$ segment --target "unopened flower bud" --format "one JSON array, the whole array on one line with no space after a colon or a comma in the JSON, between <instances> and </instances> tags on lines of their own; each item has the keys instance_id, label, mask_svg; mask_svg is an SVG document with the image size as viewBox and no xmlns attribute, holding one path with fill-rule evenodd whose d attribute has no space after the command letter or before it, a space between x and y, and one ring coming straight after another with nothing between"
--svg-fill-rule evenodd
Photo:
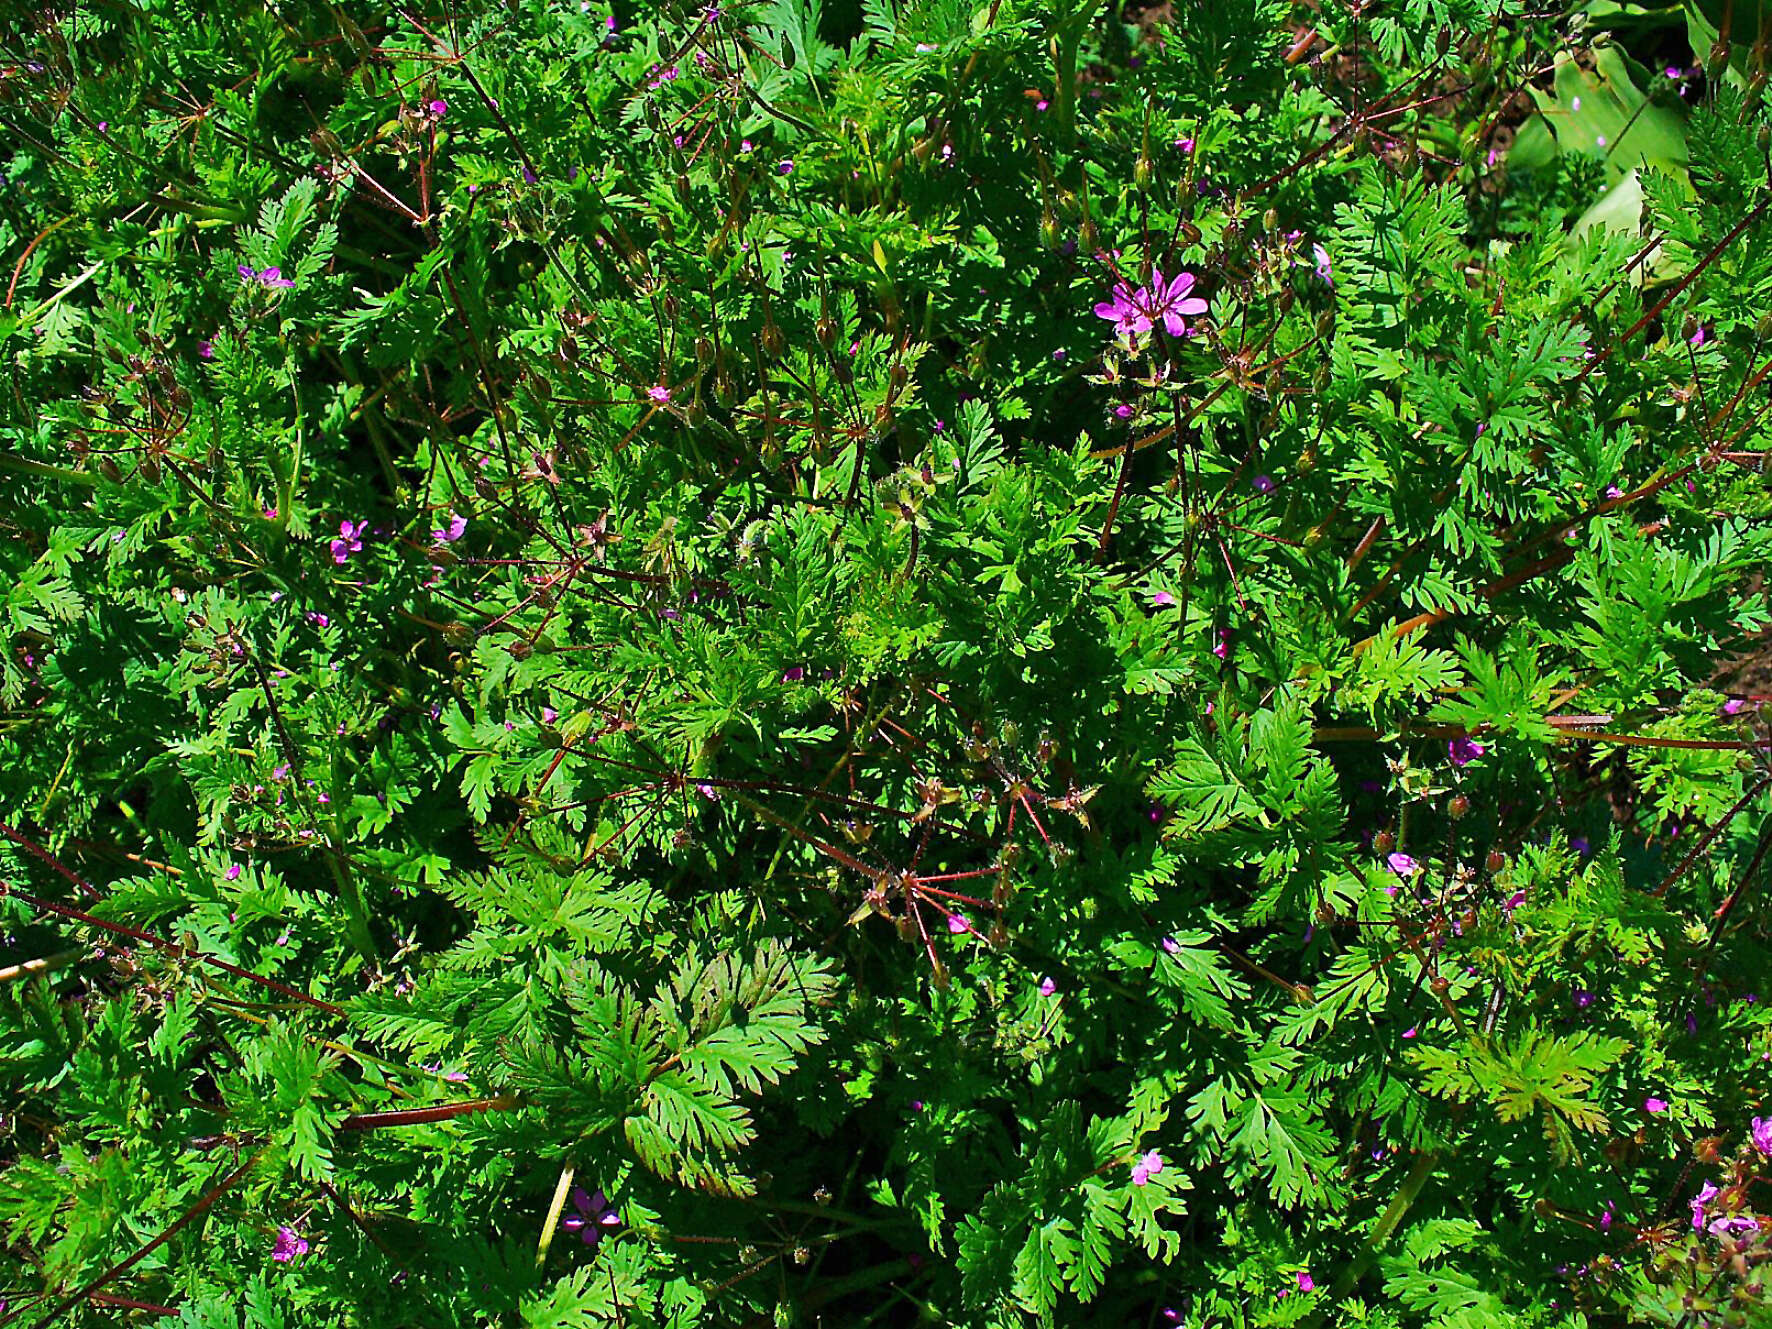
<instances>
[{"instance_id":1,"label":"unopened flower bud","mask_svg":"<svg viewBox=\"0 0 1772 1329\"><path fill-rule=\"evenodd\" d=\"M1279 228L1279 217L1276 209L1270 207L1263 215L1264 228L1269 232L1277 232Z\"/></svg>"},{"instance_id":2,"label":"unopened flower bud","mask_svg":"<svg viewBox=\"0 0 1772 1329\"><path fill-rule=\"evenodd\" d=\"M820 344L828 352L835 344L837 331L835 321L828 317L821 317L817 322L816 329L817 337Z\"/></svg>"},{"instance_id":3,"label":"unopened flower bud","mask_svg":"<svg viewBox=\"0 0 1772 1329\"><path fill-rule=\"evenodd\" d=\"M1772 311L1761 316L1756 325L1755 332L1758 339L1762 341L1772 340ZM1763 127L1763 132L1772 132L1772 126Z\"/></svg>"},{"instance_id":4,"label":"unopened flower bud","mask_svg":"<svg viewBox=\"0 0 1772 1329\"><path fill-rule=\"evenodd\" d=\"M762 332L762 342L765 349L771 356L780 356L785 348L785 337L778 325L772 319L764 325Z\"/></svg>"},{"instance_id":5,"label":"unopened flower bud","mask_svg":"<svg viewBox=\"0 0 1772 1329\"><path fill-rule=\"evenodd\" d=\"M698 336L695 341L694 346L695 355L698 363L704 367L712 364L715 357L715 348L712 340L704 336Z\"/></svg>"},{"instance_id":6,"label":"unopened flower bud","mask_svg":"<svg viewBox=\"0 0 1772 1329\"><path fill-rule=\"evenodd\" d=\"M1720 78L1728 67L1730 52L1728 42L1720 39L1711 47L1707 61L1707 75L1714 80Z\"/></svg>"},{"instance_id":7,"label":"unopened flower bud","mask_svg":"<svg viewBox=\"0 0 1772 1329\"><path fill-rule=\"evenodd\" d=\"M1134 172L1135 182L1140 189L1148 188L1154 178L1155 168L1151 159L1145 156L1141 156L1136 163Z\"/></svg>"},{"instance_id":8,"label":"unopened flower bud","mask_svg":"<svg viewBox=\"0 0 1772 1329\"><path fill-rule=\"evenodd\" d=\"M1390 830L1379 831L1374 837L1373 844L1374 851L1381 855L1387 855L1395 849L1395 836Z\"/></svg>"},{"instance_id":9,"label":"unopened flower bud","mask_svg":"<svg viewBox=\"0 0 1772 1329\"><path fill-rule=\"evenodd\" d=\"M1442 58L1446 56L1450 48L1452 37L1451 28L1443 27L1436 33L1436 56Z\"/></svg>"},{"instance_id":10,"label":"unopened flower bud","mask_svg":"<svg viewBox=\"0 0 1772 1329\"><path fill-rule=\"evenodd\" d=\"M1485 864L1487 871L1491 874L1499 874L1506 866L1507 861L1504 854L1498 849L1492 849L1487 856Z\"/></svg>"},{"instance_id":11,"label":"unopened flower bud","mask_svg":"<svg viewBox=\"0 0 1772 1329\"><path fill-rule=\"evenodd\" d=\"M1448 815L1454 819L1460 819L1469 813L1470 805L1469 797L1461 793L1453 796L1448 805Z\"/></svg>"}]
</instances>

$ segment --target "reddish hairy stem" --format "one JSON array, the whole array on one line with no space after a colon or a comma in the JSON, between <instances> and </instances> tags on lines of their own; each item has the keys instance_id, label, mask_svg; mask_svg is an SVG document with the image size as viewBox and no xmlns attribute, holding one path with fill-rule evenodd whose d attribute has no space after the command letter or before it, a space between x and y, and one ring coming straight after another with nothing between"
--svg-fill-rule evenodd
<instances>
[{"instance_id":1,"label":"reddish hairy stem","mask_svg":"<svg viewBox=\"0 0 1772 1329\"><path fill-rule=\"evenodd\" d=\"M515 1097L509 1094L420 1108L354 1114L339 1122L338 1131L364 1131L435 1122L484 1112L513 1110L520 1104Z\"/></svg>"}]
</instances>

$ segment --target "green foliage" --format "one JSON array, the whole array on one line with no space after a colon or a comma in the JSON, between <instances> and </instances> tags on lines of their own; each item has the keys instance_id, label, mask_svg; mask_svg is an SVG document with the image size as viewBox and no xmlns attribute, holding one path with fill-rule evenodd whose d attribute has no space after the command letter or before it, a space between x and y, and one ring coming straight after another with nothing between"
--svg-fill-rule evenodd
<instances>
[{"instance_id":1,"label":"green foliage","mask_svg":"<svg viewBox=\"0 0 1772 1329\"><path fill-rule=\"evenodd\" d=\"M141 2L42 10L0 36L0 356L0 1323L231 1325L1371 1325L1394 1329L1763 1323L1768 1014L1768 376L1772 267L1763 43L1740 5L1426 0L1350 5L804 0L620 8L532 0L422 8Z\"/></svg>"}]
</instances>

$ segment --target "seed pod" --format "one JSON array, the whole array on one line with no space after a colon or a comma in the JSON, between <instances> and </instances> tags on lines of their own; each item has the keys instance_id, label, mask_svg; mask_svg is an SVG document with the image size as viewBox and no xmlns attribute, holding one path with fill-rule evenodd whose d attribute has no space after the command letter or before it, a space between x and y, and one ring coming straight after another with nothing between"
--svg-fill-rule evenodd
<instances>
[{"instance_id":1,"label":"seed pod","mask_svg":"<svg viewBox=\"0 0 1772 1329\"><path fill-rule=\"evenodd\" d=\"M1442 27L1436 35L1436 56L1443 59L1450 49L1452 34L1450 28Z\"/></svg>"},{"instance_id":2,"label":"seed pod","mask_svg":"<svg viewBox=\"0 0 1772 1329\"><path fill-rule=\"evenodd\" d=\"M1448 815L1454 819L1460 819L1469 813L1470 805L1470 799L1465 795L1461 793L1454 796L1448 803Z\"/></svg>"},{"instance_id":3,"label":"seed pod","mask_svg":"<svg viewBox=\"0 0 1772 1329\"><path fill-rule=\"evenodd\" d=\"M1202 231L1190 221L1182 224L1179 231L1179 237L1185 247L1191 247L1200 243L1202 236Z\"/></svg>"},{"instance_id":4,"label":"seed pod","mask_svg":"<svg viewBox=\"0 0 1772 1329\"><path fill-rule=\"evenodd\" d=\"M1706 64L1707 75L1713 80L1720 78L1728 67L1730 54L1729 43L1719 39L1711 48Z\"/></svg>"},{"instance_id":5,"label":"seed pod","mask_svg":"<svg viewBox=\"0 0 1772 1329\"><path fill-rule=\"evenodd\" d=\"M771 318L764 326L762 333L762 343L767 353L776 357L780 356L785 348L785 337L778 325Z\"/></svg>"},{"instance_id":6,"label":"seed pod","mask_svg":"<svg viewBox=\"0 0 1772 1329\"><path fill-rule=\"evenodd\" d=\"M1080 248L1089 253L1094 253L1099 247L1099 231L1091 218L1085 218L1078 228L1078 241Z\"/></svg>"},{"instance_id":7,"label":"seed pod","mask_svg":"<svg viewBox=\"0 0 1772 1329\"><path fill-rule=\"evenodd\" d=\"M901 361L893 365L889 375L892 388L896 391L900 391L908 384L909 372L907 368Z\"/></svg>"},{"instance_id":8,"label":"seed pod","mask_svg":"<svg viewBox=\"0 0 1772 1329\"><path fill-rule=\"evenodd\" d=\"M1390 830L1383 830L1376 834L1373 841L1373 847L1376 853L1383 855L1387 855L1395 849L1395 836Z\"/></svg>"},{"instance_id":9,"label":"seed pod","mask_svg":"<svg viewBox=\"0 0 1772 1329\"><path fill-rule=\"evenodd\" d=\"M1448 990L1450 985L1448 980L1442 975L1436 975L1430 984L1432 991L1437 995L1442 995Z\"/></svg>"},{"instance_id":10,"label":"seed pod","mask_svg":"<svg viewBox=\"0 0 1772 1329\"><path fill-rule=\"evenodd\" d=\"M529 659L533 653L532 645L525 639L518 638L510 643L508 651L512 658L520 662Z\"/></svg>"},{"instance_id":11,"label":"seed pod","mask_svg":"<svg viewBox=\"0 0 1772 1329\"><path fill-rule=\"evenodd\" d=\"M148 454L139 464L137 473L148 483L158 483L161 477L161 468L158 458Z\"/></svg>"},{"instance_id":12,"label":"seed pod","mask_svg":"<svg viewBox=\"0 0 1772 1329\"><path fill-rule=\"evenodd\" d=\"M715 357L715 347L712 341L705 336L697 336L694 345L694 349L697 362L704 367L711 365Z\"/></svg>"},{"instance_id":13,"label":"seed pod","mask_svg":"<svg viewBox=\"0 0 1772 1329\"><path fill-rule=\"evenodd\" d=\"M1042 244L1050 251L1057 252L1062 246L1063 240L1061 231L1057 219L1049 213L1043 219L1040 225L1040 235Z\"/></svg>"},{"instance_id":14,"label":"seed pod","mask_svg":"<svg viewBox=\"0 0 1772 1329\"><path fill-rule=\"evenodd\" d=\"M1506 867L1507 861L1505 856L1499 849L1492 849L1487 855L1485 864L1487 871L1491 874L1498 874Z\"/></svg>"},{"instance_id":15,"label":"seed pod","mask_svg":"<svg viewBox=\"0 0 1772 1329\"><path fill-rule=\"evenodd\" d=\"M827 351L831 350L835 343L837 332L835 321L827 316L817 319L816 332L819 343Z\"/></svg>"},{"instance_id":16,"label":"seed pod","mask_svg":"<svg viewBox=\"0 0 1772 1329\"><path fill-rule=\"evenodd\" d=\"M100 472L106 480L112 483L119 483L121 479L121 473L114 459L107 454L101 457L99 464Z\"/></svg>"},{"instance_id":17,"label":"seed pod","mask_svg":"<svg viewBox=\"0 0 1772 1329\"><path fill-rule=\"evenodd\" d=\"M1689 342L1697 335L1700 325L1696 318L1689 313L1683 320L1681 334L1683 339Z\"/></svg>"}]
</instances>

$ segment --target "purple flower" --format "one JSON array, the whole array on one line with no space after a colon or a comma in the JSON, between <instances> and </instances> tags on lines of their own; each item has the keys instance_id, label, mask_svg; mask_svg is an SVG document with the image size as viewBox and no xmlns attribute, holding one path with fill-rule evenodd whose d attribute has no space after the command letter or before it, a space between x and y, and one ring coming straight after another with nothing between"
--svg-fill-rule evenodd
<instances>
[{"instance_id":1,"label":"purple flower","mask_svg":"<svg viewBox=\"0 0 1772 1329\"><path fill-rule=\"evenodd\" d=\"M1054 994L1056 990L1056 985L1053 979L1049 977L1043 977L1038 988L1040 995L1048 997Z\"/></svg>"},{"instance_id":2,"label":"purple flower","mask_svg":"<svg viewBox=\"0 0 1772 1329\"><path fill-rule=\"evenodd\" d=\"M1615 1219L1615 1206L1613 1201L1608 1199L1599 1220L1599 1227L1602 1232L1608 1231Z\"/></svg>"},{"instance_id":3,"label":"purple flower","mask_svg":"<svg viewBox=\"0 0 1772 1329\"><path fill-rule=\"evenodd\" d=\"M1272 478L1264 473L1256 476L1252 482L1252 486L1258 493L1265 494L1271 493L1276 486Z\"/></svg>"},{"instance_id":4,"label":"purple flower","mask_svg":"<svg viewBox=\"0 0 1772 1329\"><path fill-rule=\"evenodd\" d=\"M1150 1177L1162 1172L1164 1163L1159 1152L1152 1150L1139 1159L1131 1168L1131 1181L1136 1186L1143 1186L1147 1184Z\"/></svg>"},{"instance_id":5,"label":"purple flower","mask_svg":"<svg viewBox=\"0 0 1772 1329\"><path fill-rule=\"evenodd\" d=\"M792 683L802 681L805 675L805 667L796 665L784 671L781 677L782 683Z\"/></svg>"},{"instance_id":6,"label":"purple flower","mask_svg":"<svg viewBox=\"0 0 1772 1329\"><path fill-rule=\"evenodd\" d=\"M1183 137L1176 138L1174 145L1183 155L1193 154L1195 147L1195 140L1191 137Z\"/></svg>"},{"instance_id":7,"label":"purple flower","mask_svg":"<svg viewBox=\"0 0 1772 1329\"><path fill-rule=\"evenodd\" d=\"M1168 954L1173 955L1178 953L1181 948L1179 942L1172 936L1165 936L1161 941L1161 947Z\"/></svg>"},{"instance_id":8,"label":"purple flower","mask_svg":"<svg viewBox=\"0 0 1772 1329\"><path fill-rule=\"evenodd\" d=\"M432 533L435 541L439 543L451 543L459 539L464 534L468 519L452 512L450 520L445 528L434 529Z\"/></svg>"},{"instance_id":9,"label":"purple flower","mask_svg":"<svg viewBox=\"0 0 1772 1329\"><path fill-rule=\"evenodd\" d=\"M1652 1096L1645 1099L1643 1106L1644 1110L1651 1114L1658 1114L1666 1112L1669 1107L1668 1101Z\"/></svg>"},{"instance_id":10,"label":"purple flower","mask_svg":"<svg viewBox=\"0 0 1772 1329\"><path fill-rule=\"evenodd\" d=\"M434 119L440 120L444 117L448 109L447 102L439 97L428 102L426 108L430 116Z\"/></svg>"},{"instance_id":11,"label":"purple flower","mask_svg":"<svg viewBox=\"0 0 1772 1329\"><path fill-rule=\"evenodd\" d=\"M577 1212L562 1219L560 1225L563 1230L578 1233L584 1244L595 1248L605 1234L612 1235L622 1227L622 1222L615 1208L600 1190L587 1194L582 1187L574 1187L571 1196L574 1208Z\"/></svg>"},{"instance_id":12,"label":"purple flower","mask_svg":"<svg viewBox=\"0 0 1772 1329\"><path fill-rule=\"evenodd\" d=\"M336 564L343 565L353 553L362 551L361 535L367 528L367 521L354 523L348 520L340 520L340 537L328 542Z\"/></svg>"},{"instance_id":13,"label":"purple flower","mask_svg":"<svg viewBox=\"0 0 1772 1329\"><path fill-rule=\"evenodd\" d=\"M226 870L224 874L225 879L231 882L237 880L241 874L241 869L239 865L235 864L229 866Z\"/></svg>"},{"instance_id":14,"label":"purple flower","mask_svg":"<svg viewBox=\"0 0 1772 1329\"><path fill-rule=\"evenodd\" d=\"M790 175L794 169L794 163L792 159L783 159L778 164L777 169L779 173L784 176Z\"/></svg>"},{"instance_id":15,"label":"purple flower","mask_svg":"<svg viewBox=\"0 0 1772 1329\"><path fill-rule=\"evenodd\" d=\"M279 1226L273 1246L272 1258L279 1263L287 1263L299 1256L304 1255L310 1250L310 1242L288 1226Z\"/></svg>"},{"instance_id":16,"label":"purple flower","mask_svg":"<svg viewBox=\"0 0 1772 1329\"><path fill-rule=\"evenodd\" d=\"M1754 1117L1751 1124L1751 1136L1754 1147L1764 1156L1772 1157L1772 1118Z\"/></svg>"},{"instance_id":17,"label":"purple flower","mask_svg":"<svg viewBox=\"0 0 1772 1329\"><path fill-rule=\"evenodd\" d=\"M1221 660L1228 659L1229 641L1229 631L1220 629L1217 634L1216 642L1212 649L1212 654Z\"/></svg>"},{"instance_id":18,"label":"purple flower","mask_svg":"<svg viewBox=\"0 0 1772 1329\"><path fill-rule=\"evenodd\" d=\"M202 338L197 340L197 351L199 358L207 360L214 358L214 342L210 339Z\"/></svg>"},{"instance_id":19,"label":"purple flower","mask_svg":"<svg viewBox=\"0 0 1772 1329\"><path fill-rule=\"evenodd\" d=\"M1454 766L1461 768L1484 755L1487 748L1469 737L1462 735L1449 740L1448 745L1449 758Z\"/></svg>"},{"instance_id":20,"label":"purple flower","mask_svg":"<svg viewBox=\"0 0 1772 1329\"><path fill-rule=\"evenodd\" d=\"M1401 852L1394 852L1389 854L1386 861L1390 870L1400 877L1407 878L1420 870L1420 865L1410 856Z\"/></svg>"},{"instance_id":21,"label":"purple flower","mask_svg":"<svg viewBox=\"0 0 1772 1329\"><path fill-rule=\"evenodd\" d=\"M1320 244L1313 244L1313 255L1315 259L1315 272L1332 292L1335 285L1331 260L1328 252L1324 246Z\"/></svg>"},{"instance_id":22,"label":"purple flower","mask_svg":"<svg viewBox=\"0 0 1772 1329\"><path fill-rule=\"evenodd\" d=\"M1692 1225L1695 1231L1703 1229L1706 1221L1705 1207L1721 1193L1719 1188L1710 1182L1705 1182L1700 1191L1689 1203L1692 1213Z\"/></svg>"},{"instance_id":23,"label":"purple flower","mask_svg":"<svg viewBox=\"0 0 1772 1329\"><path fill-rule=\"evenodd\" d=\"M1173 279L1166 279L1159 270L1154 270L1150 286L1137 288L1122 280L1114 286L1111 299L1094 305L1094 314L1116 324L1116 333L1129 339L1149 333L1159 320L1169 335L1177 338L1189 335L1184 316L1202 314L1208 311L1208 302L1190 294L1196 279L1191 273L1180 270Z\"/></svg>"},{"instance_id":24,"label":"purple flower","mask_svg":"<svg viewBox=\"0 0 1772 1329\"><path fill-rule=\"evenodd\" d=\"M1592 1005L1596 998L1593 992L1585 990L1577 990L1573 995L1574 1004L1579 1009L1585 1009Z\"/></svg>"},{"instance_id":25,"label":"purple flower","mask_svg":"<svg viewBox=\"0 0 1772 1329\"><path fill-rule=\"evenodd\" d=\"M1308 1272L1301 1271L1296 1275L1298 1290L1302 1293L1308 1293L1315 1290L1314 1280Z\"/></svg>"},{"instance_id":26,"label":"purple flower","mask_svg":"<svg viewBox=\"0 0 1772 1329\"><path fill-rule=\"evenodd\" d=\"M1412 1026L1402 1033L1402 1038L1407 1040L1416 1038L1418 1031L1418 1027Z\"/></svg>"},{"instance_id":27,"label":"purple flower","mask_svg":"<svg viewBox=\"0 0 1772 1329\"><path fill-rule=\"evenodd\" d=\"M255 270L248 265L242 264L236 268L243 280L256 283L266 288L292 288L295 284L293 280L282 277L279 267L274 266L259 270Z\"/></svg>"},{"instance_id":28,"label":"purple flower","mask_svg":"<svg viewBox=\"0 0 1772 1329\"><path fill-rule=\"evenodd\" d=\"M1688 344L1695 349L1701 348L1710 342L1714 340L1714 329L1706 325L1700 324L1688 339Z\"/></svg>"}]
</instances>

